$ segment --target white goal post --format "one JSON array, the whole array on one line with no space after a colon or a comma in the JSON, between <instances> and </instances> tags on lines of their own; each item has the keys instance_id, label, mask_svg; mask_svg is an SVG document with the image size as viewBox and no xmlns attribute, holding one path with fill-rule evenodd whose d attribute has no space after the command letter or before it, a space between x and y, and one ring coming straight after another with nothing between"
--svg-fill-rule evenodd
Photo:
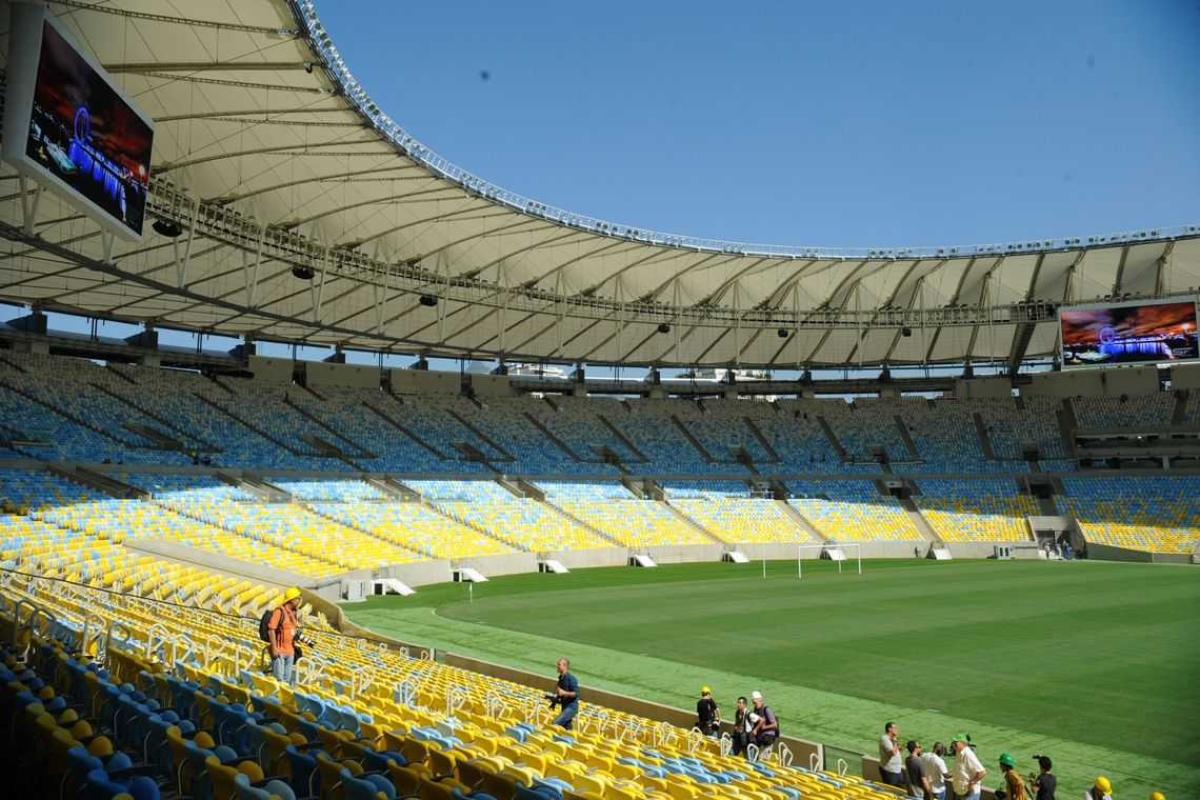
<instances>
[{"instance_id":1,"label":"white goal post","mask_svg":"<svg viewBox=\"0 0 1200 800\"><path fill-rule=\"evenodd\" d=\"M803 557L805 552L814 550L818 551L818 558L828 550L832 560L838 564L838 573L842 573L842 563L847 560L845 549L854 548L857 565L857 574L861 576L862 568L861 543L826 543L822 544L803 544L797 545L798 551L797 559L798 581L803 579Z\"/></svg>"}]
</instances>

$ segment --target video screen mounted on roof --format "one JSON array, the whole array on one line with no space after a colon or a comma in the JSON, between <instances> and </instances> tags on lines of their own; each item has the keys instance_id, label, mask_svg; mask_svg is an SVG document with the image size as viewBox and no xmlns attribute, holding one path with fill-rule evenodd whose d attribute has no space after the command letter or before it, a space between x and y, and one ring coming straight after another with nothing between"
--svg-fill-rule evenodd
<instances>
[{"instance_id":1,"label":"video screen mounted on roof","mask_svg":"<svg viewBox=\"0 0 1200 800\"><path fill-rule=\"evenodd\" d=\"M1063 368L1111 366L1144 363L1155 363L1197 359L1200 355L1197 336L1197 308L1194 299L1126 304L1065 308L1060 311Z\"/></svg>"},{"instance_id":2,"label":"video screen mounted on roof","mask_svg":"<svg viewBox=\"0 0 1200 800\"><path fill-rule=\"evenodd\" d=\"M154 124L124 97L105 72L80 51L54 19L41 8L14 5L12 42L6 107L15 119L5 121L4 157L18 169L78 205L103 226L127 239L141 239L145 219L154 133Z\"/></svg>"}]
</instances>

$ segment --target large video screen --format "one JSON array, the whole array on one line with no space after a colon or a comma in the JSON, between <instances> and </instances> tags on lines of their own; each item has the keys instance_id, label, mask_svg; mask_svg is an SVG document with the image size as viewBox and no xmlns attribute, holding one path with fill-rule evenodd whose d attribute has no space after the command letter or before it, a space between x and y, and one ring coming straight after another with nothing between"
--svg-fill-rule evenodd
<instances>
[{"instance_id":1,"label":"large video screen","mask_svg":"<svg viewBox=\"0 0 1200 800\"><path fill-rule=\"evenodd\" d=\"M1101 366L1194 359L1200 356L1197 337L1197 309L1194 299L1160 302L1061 309L1060 316L1062 339L1062 363L1064 367Z\"/></svg>"},{"instance_id":2,"label":"large video screen","mask_svg":"<svg viewBox=\"0 0 1200 800\"><path fill-rule=\"evenodd\" d=\"M13 3L3 154L17 169L79 205L103 226L128 239L141 239L146 212L154 131L153 122L124 97L101 67L80 50L54 18L41 7Z\"/></svg>"}]
</instances>

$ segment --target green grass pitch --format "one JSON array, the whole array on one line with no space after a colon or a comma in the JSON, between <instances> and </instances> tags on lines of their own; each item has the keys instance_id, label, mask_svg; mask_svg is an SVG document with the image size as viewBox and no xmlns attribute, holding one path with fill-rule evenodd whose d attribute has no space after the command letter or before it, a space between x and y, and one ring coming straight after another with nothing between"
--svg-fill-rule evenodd
<instances>
[{"instance_id":1,"label":"green grass pitch","mask_svg":"<svg viewBox=\"0 0 1200 800\"><path fill-rule=\"evenodd\" d=\"M1005 749L1016 755L1022 774L1035 769L1032 754L1049 754L1056 762L1061 797L1078 797L1098 773L1111 777L1119 798L1143 798L1156 788L1173 800L1200 796L1200 601L1200 569L1186 566L1101 563L871 561L861 577L827 562L806 564L803 582L796 579L796 562L770 562L764 580L761 565L689 564L652 569L612 568L498 578L475 587L472 603L465 585L426 586L411 598L384 597L345 606L352 619L381 633L550 675L558 655L568 655L582 683L691 709L701 683L711 684L722 707L731 710L736 696L759 688L781 716L784 732L869 755L885 721L899 722L901 739L916 738L929 745L963 729L972 734L993 786L998 776L997 757Z\"/></svg>"}]
</instances>

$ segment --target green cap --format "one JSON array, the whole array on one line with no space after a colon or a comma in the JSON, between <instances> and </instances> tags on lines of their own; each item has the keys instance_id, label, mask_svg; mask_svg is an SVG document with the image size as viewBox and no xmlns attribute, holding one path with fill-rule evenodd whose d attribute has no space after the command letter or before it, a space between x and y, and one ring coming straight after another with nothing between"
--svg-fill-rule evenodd
<instances>
[{"instance_id":1,"label":"green cap","mask_svg":"<svg viewBox=\"0 0 1200 800\"><path fill-rule=\"evenodd\" d=\"M1011 767L1016 767L1016 762L1013 756L1007 752L1003 752L999 758L999 762L1002 766Z\"/></svg>"},{"instance_id":2,"label":"green cap","mask_svg":"<svg viewBox=\"0 0 1200 800\"><path fill-rule=\"evenodd\" d=\"M964 733L958 733L953 736L950 741L953 745L954 742L961 741L966 743L970 743L970 738L968 734Z\"/></svg>"}]
</instances>

